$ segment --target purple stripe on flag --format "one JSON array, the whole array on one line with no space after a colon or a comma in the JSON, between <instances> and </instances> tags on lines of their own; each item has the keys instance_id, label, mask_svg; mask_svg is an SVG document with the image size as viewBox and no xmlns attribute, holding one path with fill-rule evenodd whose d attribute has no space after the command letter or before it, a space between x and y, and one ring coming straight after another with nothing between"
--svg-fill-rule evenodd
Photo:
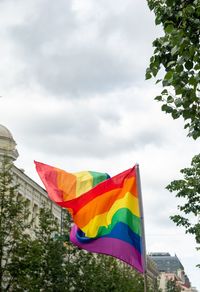
<instances>
[{"instance_id":1,"label":"purple stripe on flag","mask_svg":"<svg viewBox=\"0 0 200 292\"><path fill-rule=\"evenodd\" d=\"M144 268L142 256L133 246L126 242L119 239L112 238L106 237L101 237L93 240L86 243L83 243L79 242L76 236L77 231L77 227L78 226L74 225L71 230L70 237L71 242L77 246L88 251L93 252L110 255L115 257L127 263L132 266L136 269L141 273L143 273L144 272Z\"/></svg>"}]
</instances>

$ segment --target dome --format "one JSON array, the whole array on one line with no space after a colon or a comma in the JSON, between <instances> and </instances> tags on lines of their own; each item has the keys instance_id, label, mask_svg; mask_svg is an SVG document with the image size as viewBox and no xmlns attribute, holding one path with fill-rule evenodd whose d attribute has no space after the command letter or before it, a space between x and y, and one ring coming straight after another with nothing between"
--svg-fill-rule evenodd
<instances>
[{"instance_id":1,"label":"dome","mask_svg":"<svg viewBox=\"0 0 200 292\"><path fill-rule=\"evenodd\" d=\"M16 143L10 131L4 126L0 124L0 156L10 158L13 160L16 160L18 156L18 152L16 148Z\"/></svg>"},{"instance_id":2,"label":"dome","mask_svg":"<svg viewBox=\"0 0 200 292\"><path fill-rule=\"evenodd\" d=\"M3 138L10 139L14 140L12 135L10 131L4 126L0 124L0 138Z\"/></svg>"}]
</instances>

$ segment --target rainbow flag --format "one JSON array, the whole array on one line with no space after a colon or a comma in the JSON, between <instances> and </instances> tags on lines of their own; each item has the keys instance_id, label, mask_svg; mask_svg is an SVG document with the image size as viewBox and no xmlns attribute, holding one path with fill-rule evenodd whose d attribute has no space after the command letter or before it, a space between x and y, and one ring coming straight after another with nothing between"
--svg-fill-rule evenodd
<instances>
[{"instance_id":1,"label":"rainbow flag","mask_svg":"<svg viewBox=\"0 0 200 292\"><path fill-rule=\"evenodd\" d=\"M69 173L63 170L54 167L49 165L34 161L35 163L36 169L41 179L44 184L46 189L49 196L54 202L58 204L78 197L92 188L101 182L109 178L110 177L107 173L103 173L91 171L85 171L74 173Z\"/></svg>"},{"instance_id":2,"label":"rainbow flag","mask_svg":"<svg viewBox=\"0 0 200 292\"><path fill-rule=\"evenodd\" d=\"M60 206L68 209L72 217L75 224L71 230L70 239L76 245L91 252L101 253L110 255L122 260L132 266L140 272L144 274L144 258L141 214L140 214L138 190L136 175L136 168L134 167L123 172L111 178L106 174L92 172L82 172L78 174L70 174L58 169L41 163L35 162L38 173L42 180L51 199ZM95 187L95 179L91 178L94 173L98 182ZM87 178L83 179L85 173ZM87 185L86 189L84 190L85 185Z\"/></svg>"}]
</instances>

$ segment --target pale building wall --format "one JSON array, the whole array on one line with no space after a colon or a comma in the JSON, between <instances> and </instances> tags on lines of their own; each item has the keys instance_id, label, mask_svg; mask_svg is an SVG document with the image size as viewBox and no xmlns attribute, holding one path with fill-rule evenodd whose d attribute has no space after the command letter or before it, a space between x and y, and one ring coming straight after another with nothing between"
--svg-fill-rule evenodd
<instances>
[{"instance_id":1,"label":"pale building wall","mask_svg":"<svg viewBox=\"0 0 200 292\"><path fill-rule=\"evenodd\" d=\"M19 169L14 165L14 161L18 158L19 155L15 145L17 145L10 131L4 126L0 124L0 167L3 160L8 159L13 163L13 167L12 167L14 183L18 185L19 194L23 196L27 200L27 204L30 210L30 219L35 218L35 224L39 223L38 222L38 213L40 208L44 206L49 206L51 209L53 214L60 224L61 220L61 208L53 203L53 202L49 200L48 196L45 190L29 177L25 173L24 171Z\"/></svg>"},{"instance_id":2,"label":"pale building wall","mask_svg":"<svg viewBox=\"0 0 200 292\"><path fill-rule=\"evenodd\" d=\"M178 274L172 273L165 273L167 272L160 273L160 279L159 288L163 291L161 292L166 292L167 290L166 291L167 282L170 280L176 281L176 285L181 288L181 292L197 292L196 288L192 287L189 288L185 287L184 278L184 276L182 274L183 271L179 271Z\"/></svg>"}]
</instances>

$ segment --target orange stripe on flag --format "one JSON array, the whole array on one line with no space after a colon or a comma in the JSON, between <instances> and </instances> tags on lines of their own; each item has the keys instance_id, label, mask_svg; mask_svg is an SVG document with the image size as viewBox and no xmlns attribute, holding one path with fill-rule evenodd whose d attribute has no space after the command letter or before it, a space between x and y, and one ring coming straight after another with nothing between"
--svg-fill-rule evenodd
<instances>
[{"instance_id":1,"label":"orange stripe on flag","mask_svg":"<svg viewBox=\"0 0 200 292\"><path fill-rule=\"evenodd\" d=\"M115 201L122 198L126 195L127 192L132 192L130 193L134 195L133 191L134 191L135 180L135 176L125 180L123 185L122 188L115 189L111 191L105 193L100 196L97 197L90 201L79 210L73 217L74 222L80 227L78 228L82 228L89 223L91 219L95 217L97 215L102 214L108 211L112 206Z\"/></svg>"}]
</instances>

